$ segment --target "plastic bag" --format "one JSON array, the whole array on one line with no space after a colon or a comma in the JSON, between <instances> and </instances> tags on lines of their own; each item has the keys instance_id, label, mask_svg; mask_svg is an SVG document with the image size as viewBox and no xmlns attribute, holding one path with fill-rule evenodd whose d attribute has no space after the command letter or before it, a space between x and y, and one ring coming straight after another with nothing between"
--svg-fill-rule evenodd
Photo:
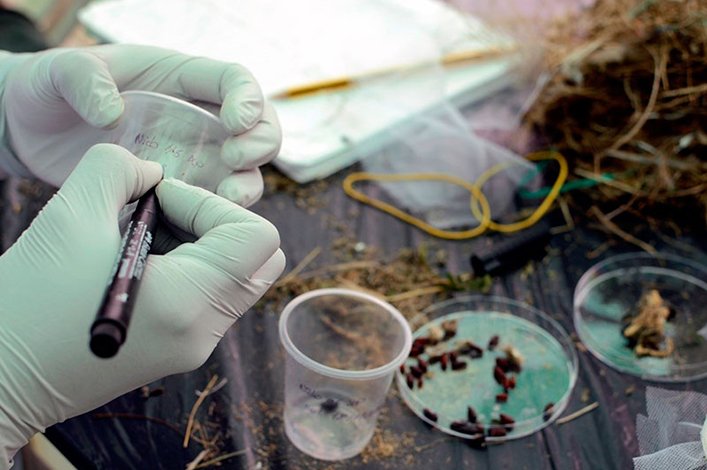
<instances>
[{"instance_id":1,"label":"plastic bag","mask_svg":"<svg viewBox=\"0 0 707 470\"><path fill-rule=\"evenodd\" d=\"M705 418L707 414L707 396L693 391L681 392L649 387L646 391L647 416L638 414L636 424L637 434L641 456L634 458L634 469L639 470L698 470L707 469L707 434L705 430Z\"/></svg>"},{"instance_id":2,"label":"plastic bag","mask_svg":"<svg viewBox=\"0 0 707 470\"><path fill-rule=\"evenodd\" d=\"M376 104L380 113L404 111L409 101L415 100L415 96L407 93L408 83L415 83L414 89L416 94L420 89L420 83L424 83L424 91L440 97L441 104L415 115L400 126L392 130L391 143L379 151L363 156L362 165L365 172L389 174L420 173L444 173L473 183L487 171L499 171L483 188L495 219L506 211L513 201L518 183L533 166L523 158L509 150L476 136L455 106L444 98L445 75L439 67L430 67L423 71L417 71L413 74L399 74L394 80L395 87L391 89L391 82L382 83L377 87L370 86L365 89L367 101ZM397 206L407 210L439 228L445 228L474 225L478 223L470 209L470 193L462 188L445 182L417 181L380 183L384 190L395 202Z\"/></svg>"}]
</instances>

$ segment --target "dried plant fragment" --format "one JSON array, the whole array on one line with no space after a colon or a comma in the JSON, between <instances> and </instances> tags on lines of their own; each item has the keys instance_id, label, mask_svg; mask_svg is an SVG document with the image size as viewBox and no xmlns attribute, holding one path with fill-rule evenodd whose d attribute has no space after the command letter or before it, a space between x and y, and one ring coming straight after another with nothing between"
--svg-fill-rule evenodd
<instances>
[{"instance_id":1,"label":"dried plant fragment","mask_svg":"<svg viewBox=\"0 0 707 470\"><path fill-rule=\"evenodd\" d=\"M627 338L629 347L633 348L635 354L639 357L649 356L654 357L668 357L674 350L674 344L671 338L665 338L665 324L671 316L671 309L656 289L651 289L642 296L638 303L636 316L627 317L628 324L623 331L623 336Z\"/></svg>"}]
</instances>

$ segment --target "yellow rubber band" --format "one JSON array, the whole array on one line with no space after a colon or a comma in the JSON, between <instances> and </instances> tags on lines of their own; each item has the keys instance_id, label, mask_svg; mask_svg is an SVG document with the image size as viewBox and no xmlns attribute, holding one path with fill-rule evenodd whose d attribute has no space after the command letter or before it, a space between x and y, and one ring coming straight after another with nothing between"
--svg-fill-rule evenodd
<instances>
[{"instance_id":1,"label":"yellow rubber band","mask_svg":"<svg viewBox=\"0 0 707 470\"><path fill-rule=\"evenodd\" d=\"M491 220L489 223L489 229L499 232L506 233L511 233L523 230L532 226L540 220L547 212L559 194L562 187L568 176L568 165L566 160L560 153L553 151L543 151L530 154L526 158L531 161L554 160L558 162L559 166L559 171L558 176L546 198L541 203L530 216L523 220L507 224L501 224ZM491 168L482 174L474 184L481 188L496 174L510 166L509 164L502 164ZM479 208L472 200L471 210L475 217L479 218Z\"/></svg>"},{"instance_id":2,"label":"yellow rubber band","mask_svg":"<svg viewBox=\"0 0 707 470\"><path fill-rule=\"evenodd\" d=\"M344 191L349 197L376 208L420 229L426 233L439 238L454 240L462 240L477 237L489 229L500 232L509 233L516 232L530 227L539 221L547 212L559 194L560 190L568 175L568 165L565 159L560 153L552 151L531 153L527 158L534 161L552 159L558 162L560 168L558 176L547 196L531 215L523 220L508 224L500 224L492 220L488 201L481 188L492 177L510 166L510 164L501 164L493 167L482 174L474 183L443 173L376 174L363 172L352 173L345 178L342 184ZM410 214L392 205L368 196L357 190L353 187L354 183L361 181L426 181L447 182L467 189L470 193L470 209L475 218L480 221L479 225L471 229L463 231L450 231L437 228Z\"/></svg>"},{"instance_id":3,"label":"yellow rubber band","mask_svg":"<svg viewBox=\"0 0 707 470\"><path fill-rule=\"evenodd\" d=\"M345 193L350 197L378 209L422 230L430 235L449 240L460 240L472 238L481 234L488 228L490 220L490 206L485 196L477 186L462 179L447 174L439 173L376 174L357 172L347 176L342 183ZM481 212L477 217L480 222L478 226L464 231L450 231L437 228L412 215L405 212L392 205L366 195L354 188L353 184L359 181L424 181L426 180L447 182L465 188L471 193L470 206L480 210L474 203L476 200L481 207Z\"/></svg>"}]
</instances>

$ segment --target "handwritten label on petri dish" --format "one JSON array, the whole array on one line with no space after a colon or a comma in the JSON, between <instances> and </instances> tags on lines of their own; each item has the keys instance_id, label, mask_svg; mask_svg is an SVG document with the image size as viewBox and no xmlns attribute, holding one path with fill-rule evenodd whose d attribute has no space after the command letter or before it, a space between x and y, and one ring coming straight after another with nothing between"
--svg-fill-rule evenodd
<instances>
[{"instance_id":1,"label":"handwritten label on petri dish","mask_svg":"<svg viewBox=\"0 0 707 470\"><path fill-rule=\"evenodd\" d=\"M158 150L162 149L163 154L168 155L179 160L184 161L193 167L200 168L204 168L204 163L200 162L194 154L187 152L184 148L172 143L162 144L153 136L142 133L138 133L135 137L133 141L134 144L147 147L151 149Z\"/></svg>"}]
</instances>

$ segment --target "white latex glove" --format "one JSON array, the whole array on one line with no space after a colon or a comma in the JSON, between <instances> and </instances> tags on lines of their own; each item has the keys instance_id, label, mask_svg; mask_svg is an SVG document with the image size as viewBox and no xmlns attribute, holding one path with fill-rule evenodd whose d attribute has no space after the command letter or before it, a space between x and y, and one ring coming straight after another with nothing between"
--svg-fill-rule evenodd
<instances>
[{"instance_id":1,"label":"white latex glove","mask_svg":"<svg viewBox=\"0 0 707 470\"><path fill-rule=\"evenodd\" d=\"M37 431L97 407L129 391L164 376L196 369L206 360L228 328L261 297L283 270L285 261L277 230L266 220L210 192L175 180L163 180L157 187L157 196L167 221L197 236L195 243L184 243L167 254L149 256L125 344L113 359L98 359L89 350L89 329L95 316L121 242L117 219L121 208L161 180L160 165L138 159L124 149L108 143L94 146L21 237L0 259L0 468L7 467L14 453Z\"/></svg>"},{"instance_id":2,"label":"white latex glove","mask_svg":"<svg viewBox=\"0 0 707 470\"><path fill-rule=\"evenodd\" d=\"M39 178L56 186L60 186L90 146L96 143L96 128L107 128L116 123L125 108L119 92L133 89L154 91L191 101L210 109L220 104L220 119L233 136L223 146L222 157L233 170L218 187L217 193L242 205L250 205L262 196L263 184L258 167L276 157L281 143L281 132L274 109L263 97L261 90L250 72L240 65L185 55L174 51L147 46L127 45L110 45L73 49L53 49L37 53L0 55L0 138L0 167L23 177L23 165Z\"/></svg>"}]
</instances>

